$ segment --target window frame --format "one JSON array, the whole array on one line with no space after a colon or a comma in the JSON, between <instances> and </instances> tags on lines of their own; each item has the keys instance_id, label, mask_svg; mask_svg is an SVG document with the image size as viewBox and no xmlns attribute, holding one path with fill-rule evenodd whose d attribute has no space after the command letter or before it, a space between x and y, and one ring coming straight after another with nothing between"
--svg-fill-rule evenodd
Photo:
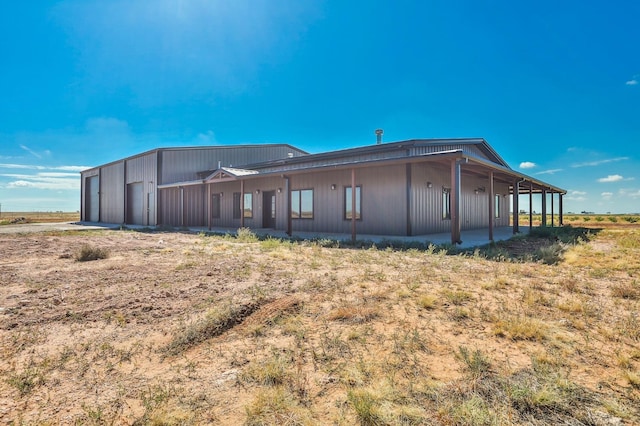
<instances>
[{"instance_id":1,"label":"window frame","mask_svg":"<svg viewBox=\"0 0 640 426\"><path fill-rule=\"evenodd\" d=\"M238 192L233 192L233 219L249 218L253 218L253 212L254 208L253 203L253 192L245 192L242 196L242 193ZM244 201L244 212L241 212L241 196L245 197ZM250 199L248 203L246 198L249 195ZM246 206L249 205L249 208Z\"/></svg>"},{"instance_id":2,"label":"window frame","mask_svg":"<svg viewBox=\"0 0 640 426\"><path fill-rule=\"evenodd\" d=\"M443 187L442 190L442 220L451 220L451 188L447 188Z\"/></svg>"},{"instance_id":3,"label":"window frame","mask_svg":"<svg viewBox=\"0 0 640 426\"><path fill-rule=\"evenodd\" d=\"M343 193L343 219L351 222L352 218L348 216L347 206L352 202L351 192L352 186L345 186ZM363 214L362 213L362 185L356 185L356 221L362 221Z\"/></svg>"},{"instance_id":4,"label":"window frame","mask_svg":"<svg viewBox=\"0 0 640 426\"><path fill-rule=\"evenodd\" d=\"M294 220L313 220L315 213L315 205L314 188L302 188L300 189L291 190L290 202L291 212L290 217ZM310 192L311 196L311 217L303 217L303 211L302 207L304 198L303 197L303 193L308 193L306 192ZM297 194L297 210L294 206L294 194ZM297 212L298 216L293 215Z\"/></svg>"},{"instance_id":5,"label":"window frame","mask_svg":"<svg viewBox=\"0 0 640 426\"><path fill-rule=\"evenodd\" d=\"M501 217L500 212L501 208L500 203L501 195L499 194L495 194L494 201L494 218L496 218L497 219Z\"/></svg>"}]
</instances>

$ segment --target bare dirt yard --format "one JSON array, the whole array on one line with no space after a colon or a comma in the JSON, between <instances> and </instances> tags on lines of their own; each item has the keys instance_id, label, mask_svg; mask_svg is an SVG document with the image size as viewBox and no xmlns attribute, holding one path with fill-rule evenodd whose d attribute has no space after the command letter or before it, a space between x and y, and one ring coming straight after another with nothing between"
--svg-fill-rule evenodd
<instances>
[{"instance_id":1,"label":"bare dirt yard","mask_svg":"<svg viewBox=\"0 0 640 426\"><path fill-rule=\"evenodd\" d=\"M170 232L98 231L63 231L0 235L0 422L7 424L93 424L400 425L579 424L592 425L640 424L640 228L630 225L597 230L567 244L556 236L510 243L456 255L437 248L415 249L345 248L329 241L297 242L258 239L246 231L235 237Z\"/></svg>"}]
</instances>

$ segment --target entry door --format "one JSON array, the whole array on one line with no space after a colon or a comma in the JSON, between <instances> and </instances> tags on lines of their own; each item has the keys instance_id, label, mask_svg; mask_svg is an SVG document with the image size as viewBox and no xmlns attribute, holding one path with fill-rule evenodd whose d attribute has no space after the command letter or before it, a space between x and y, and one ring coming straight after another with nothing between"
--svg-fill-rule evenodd
<instances>
[{"instance_id":1,"label":"entry door","mask_svg":"<svg viewBox=\"0 0 640 426\"><path fill-rule=\"evenodd\" d=\"M85 184L85 220L92 222L99 222L99 176L93 176L86 179Z\"/></svg>"},{"instance_id":2,"label":"entry door","mask_svg":"<svg viewBox=\"0 0 640 426\"><path fill-rule=\"evenodd\" d=\"M263 194L263 228L276 228L276 196L275 191L264 191Z\"/></svg>"},{"instance_id":3,"label":"entry door","mask_svg":"<svg viewBox=\"0 0 640 426\"><path fill-rule=\"evenodd\" d=\"M143 225L144 214L143 213L144 197L143 182L128 184L127 187L127 224Z\"/></svg>"}]
</instances>

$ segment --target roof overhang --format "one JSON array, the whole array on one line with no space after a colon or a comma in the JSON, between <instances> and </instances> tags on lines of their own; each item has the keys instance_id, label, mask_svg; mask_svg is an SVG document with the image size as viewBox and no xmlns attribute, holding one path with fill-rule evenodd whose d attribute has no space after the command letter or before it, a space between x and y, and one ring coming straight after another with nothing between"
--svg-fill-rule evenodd
<instances>
[{"instance_id":1,"label":"roof overhang","mask_svg":"<svg viewBox=\"0 0 640 426\"><path fill-rule=\"evenodd\" d=\"M214 171L205 178L191 181L159 185L159 189L194 185L211 184L242 180L256 179L275 176L290 176L323 171L366 168L380 166L422 163L426 162L437 163L445 167L450 165L452 161L460 161L462 174L471 175L487 179L492 171L494 180L509 184L512 188L516 187L516 182L525 185L519 187L519 193L550 191L556 193L567 194L566 190L527 175L520 173L509 168L475 156L464 154L462 150L457 149L404 157L399 157L387 159L359 160L337 162L293 169L282 168L265 172L255 170L228 168L221 168Z\"/></svg>"}]
</instances>

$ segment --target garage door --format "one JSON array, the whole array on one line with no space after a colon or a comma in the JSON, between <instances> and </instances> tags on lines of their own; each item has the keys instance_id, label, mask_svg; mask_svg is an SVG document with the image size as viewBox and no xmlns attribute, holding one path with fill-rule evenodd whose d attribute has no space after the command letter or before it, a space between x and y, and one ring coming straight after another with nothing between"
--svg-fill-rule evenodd
<instances>
[{"instance_id":1,"label":"garage door","mask_svg":"<svg viewBox=\"0 0 640 426\"><path fill-rule=\"evenodd\" d=\"M143 189L143 182L128 184L127 187L127 223L130 224L143 225Z\"/></svg>"},{"instance_id":2,"label":"garage door","mask_svg":"<svg viewBox=\"0 0 640 426\"><path fill-rule=\"evenodd\" d=\"M85 220L92 222L99 222L99 176L87 177L85 183Z\"/></svg>"}]
</instances>

